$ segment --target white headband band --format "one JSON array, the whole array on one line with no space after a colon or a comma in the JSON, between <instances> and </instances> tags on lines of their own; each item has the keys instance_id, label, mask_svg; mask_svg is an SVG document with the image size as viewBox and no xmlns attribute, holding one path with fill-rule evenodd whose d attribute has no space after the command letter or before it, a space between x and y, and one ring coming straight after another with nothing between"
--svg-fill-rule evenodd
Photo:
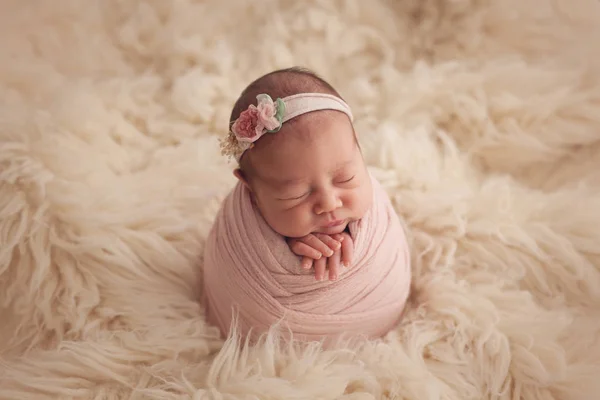
<instances>
[{"instance_id":1,"label":"white headband band","mask_svg":"<svg viewBox=\"0 0 600 400\"><path fill-rule=\"evenodd\" d=\"M301 93L273 101L269 95L260 93L257 97L258 102L256 106L252 104L240 114L239 118L232 122L228 138L221 143L222 154L235 158L238 163L244 152L253 146L256 141L266 133L273 133L279 131L284 123L296 117L306 113L322 110L335 110L345 113L352 122L353 118L350 107L340 98L330 94L314 93Z\"/></svg>"}]
</instances>

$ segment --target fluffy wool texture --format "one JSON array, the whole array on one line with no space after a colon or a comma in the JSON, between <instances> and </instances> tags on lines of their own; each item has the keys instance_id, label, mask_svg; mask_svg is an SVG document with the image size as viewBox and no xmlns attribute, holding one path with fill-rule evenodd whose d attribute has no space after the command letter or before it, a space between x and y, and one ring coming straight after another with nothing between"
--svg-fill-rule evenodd
<instances>
[{"instance_id":1,"label":"fluffy wool texture","mask_svg":"<svg viewBox=\"0 0 600 400\"><path fill-rule=\"evenodd\" d=\"M594 399L600 391L600 83L600 3L595 0L453 0L350 0L178 1L128 0L5 0L0 5L0 399L6 399L578 399ZM234 183L230 165L219 154L217 139L225 133L231 106L245 85L261 74L295 64L313 68L337 87L352 107L366 159L406 223L412 254L413 294L401 324L382 340L322 349L318 343L277 344L275 333L254 346L232 337L225 341L206 321L198 301L204 242L221 201Z\"/></svg>"}]
</instances>

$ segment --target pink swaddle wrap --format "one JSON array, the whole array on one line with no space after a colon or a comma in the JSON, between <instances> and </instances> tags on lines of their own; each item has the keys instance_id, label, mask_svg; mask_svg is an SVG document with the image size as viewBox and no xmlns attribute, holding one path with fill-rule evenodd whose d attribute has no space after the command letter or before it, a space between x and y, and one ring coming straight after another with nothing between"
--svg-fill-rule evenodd
<instances>
[{"instance_id":1,"label":"pink swaddle wrap","mask_svg":"<svg viewBox=\"0 0 600 400\"><path fill-rule=\"evenodd\" d=\"M291 252L284 238L271 229L251 202L250 194L245 186L239 183L224 201L207 240L204 261L204 299L209 323L216 325L226 337L233 318L237 319L239 333L246 335L251 331L253 337L266 332L272 324L281 321L283 329L289 328L296 339L315 340L333 338L339 335L377 338L387 333L399 321L409 293L411 278L409 251L404 231L387 195L375 178L371 177L373 184L373 205L363 218L350 224L349 229L354 242L354 258L351 267L343 269L337 281L315 281L314 271L302 270L300 258Z\"/></svg>"}]
</instances>

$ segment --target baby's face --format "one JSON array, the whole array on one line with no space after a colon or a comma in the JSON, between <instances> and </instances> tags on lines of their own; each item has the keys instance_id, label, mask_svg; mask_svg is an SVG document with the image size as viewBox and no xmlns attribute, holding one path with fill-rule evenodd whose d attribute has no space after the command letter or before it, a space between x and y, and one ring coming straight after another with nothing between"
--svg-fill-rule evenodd
<instances>
[{"instance_id":1,"label":"baby's face","mask_svg":"<svg viewBox=\"0 0 600 400\"><path fill-rule=\"evenodd\" d=\"M258 145L248 156L252 157L253 175L249 184L255 202L266 222L278 233L287 237L302 237L310 233L318 232L328 234L342 233L350 221L361 219L370 207L372 200L372 186L364 161L354 137L352 126L346 115L338 112L327 111L296 122L292 127L295 132L290 132L285 125L279 132Z\"/></svg>"}]
</instances>

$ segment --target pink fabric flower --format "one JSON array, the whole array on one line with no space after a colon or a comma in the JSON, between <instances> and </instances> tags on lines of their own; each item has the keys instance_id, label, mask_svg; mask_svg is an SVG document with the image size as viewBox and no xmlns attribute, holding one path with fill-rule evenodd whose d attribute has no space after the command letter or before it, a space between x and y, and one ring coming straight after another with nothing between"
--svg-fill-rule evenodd
<instances>
[{"instance_id":1,"label":"pink fabric flower","mask_svg":"<svg viewBox=\"0 0 600 400\"><path fill-rule=\"evenodd\" d=\"M277 108L275 104L269 96L264 95L257 96L258 102L258 106L250 105L247 110L243 111L232 126L232 131L236 136L239 142L255 142L267 131L275 129L280 126L280 121L276 118Z\"/></svg>"},{"instance_id":2,"label":"pink fabric flower","mask_svg":"<svg viewBox=\"0 0 600 400\"><path fill-rule=\"evenodd\" d=\"M277 111L275 105L271 99L266 99L262 98L259 102L257 108L259 112L259 123L258 125L263 127L268 130L272 130L278 127L280 123L275 117Z\"/></svg>"},{"instance_id":3,"label":"pink fabric flower","mask_svg":"<svg viewBox=\"0 0 600 400\"><path fill-rule=\"evenodd\" d=\"M248 109L242 112L238 118L232 126L232 131L240 141L252 142L258 139L257 134L258 115L259 113L258 109L254 105L250 105Z\"/></svg>"}]
</instances>

